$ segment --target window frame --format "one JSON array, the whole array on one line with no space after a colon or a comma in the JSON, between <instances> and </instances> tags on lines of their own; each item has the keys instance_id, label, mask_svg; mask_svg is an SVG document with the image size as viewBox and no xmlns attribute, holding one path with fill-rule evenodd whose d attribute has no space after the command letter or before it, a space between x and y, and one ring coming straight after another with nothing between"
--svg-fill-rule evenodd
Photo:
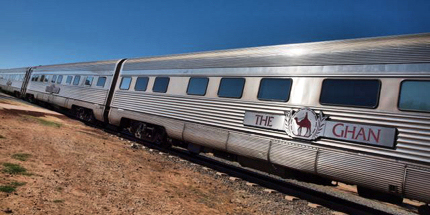
<instances>
[{"instance_id":1,"label":"window frame","mask_svg":"<svg viewBox=\"0 0 430 215\"><path fill-rule=\"evenodd\" d=\"M226 98L241 99L243 97L243 93L246 83L246 78L244 77L222 77L220 80L218 87L217 96L217 97L222 98ZM223 97L219 95L221 84L223 79L242 79L244 80L242 88L240 97Z\"/></svg>"},{"instance_id":2,"label":"window frame","mask_svg":"<svg viewBox=\"0 0 430 215\"><path fill-rule=\"evenodd\" d=\"M104 88L106 84L107 78L106 76L98 76L96 86L94 87L97 87ZM99 81L102 77L104 80L103 85L101 86L98 85Z\"/></svg>"},{"instance_id":3,"label":"window frame","mask_svg":"<svg viewBox=\"0 0 430 215\"><path fill-rule=\"evenodd\" d=\"M257 94L257 100L262 101L268 101L279 102L283 102L287 103L290 99L291 93L293 86L293 79L291 78L285 78L269 77L264 77L262 78L261 78L258 91ZM286 80L290 80L291 82L287 100L270 99L260 99L259 96L262 84L261 86L263 79L275 79L280 80L278 79Z\"/></svg>"},{"instance_id":4,"label":"window frame","mask_svg":"<svg viewBox=\"0 0 430 215\"><path fill-rule=\"evenodd\" d=\"M430 84L430 80L414 79L403 79L400 83L398 96L397 99L397 106L396 106L399 111L403 112L407 112L424 113L430 113L430 109L429 111L417 110L409 110L401 109L399 105L400 105L400 94L401 96L403 82L408 81L426 82L429 82Z\"/></svg>"},{"instance_id":5,"label":"window frame","mask_svg":"<svg viewBox=\"0 0 430 215\"><path fill-rule=\"evenodd\" d=\"M69 75L66 77L66 81L65 84L72 85L74 77L73 75ZM68 82L68 77L71 77L69 84Z\"/></svg>"},{"instance_id":6,"label":"window frame","mask_svg":"<svg viewBox=\"0 0 430 215\"><path fill-rule=\"evenodd\" d=\"M53 76L50 82L55 84L58 77L56 76L58 75L53 75ZM54 78L55 78L55 79L54 80Z\"/></svg>"},{"instance_id":7,"label":"window frame","mask_svg":"<svg viewBox=\"0 0 430 215\"><path fill-rule=\"evenodd\" d=\"M348 107L358 108L373 109L377 109L379 105L380 100L380 96L382 85L382 83L380 79L365 79L359 78L361 79L347 78L324 78L324 80L322 82L319 95L319 104L325 106L329 106ZM334 104L322 103L321 100L324 84L324 82L327 80L347 80L366 81L377 81L378 83L378 90L377 94L376 101L375 105L370 107L371 106L362 106L352 105Z\"/></svg>"},{"instance_id":8,"label":"window frame","mask_svg":"<svg viewBox=\"0 0 430 215\"><path fill-rule=\"evenodd\" d=\"M168 76L159 76L155 77L153 86L152 87L152 92L159 93L167 93L170 83L170 77ZM166 78L168 79L167 86L164 92L158 91L154 91L155 84L158 78Z\"/></svg>"},{"instance_id":9,"label":"window frame","mask_svg":"<svg viewBox=\"0 0 430 215\"><path fill-rule=\"evenodd\" d=\"M91 87L93 83L94 79L94 76L86 76L84 83L84 87L85 86ZM86 83L89 78L91 78L91 80L90 84L86 84Z\"/></svg>"},{"instance_id":10,"label":"window frame","mask_svg":"<svg viewBox=\"0 0 430 215\"><path fill-rule=\"evenodd\" d=\"M207 90L209 83L210 79L209 77L201 76L198 76L194 77L190 77L188 81L188 84L186 92L187 95L200 96L205 96L207 92ZM206 86L205 89L204 94L191 94L188 92L190 85L191 79L193 79L194 78L203 78L207 80Z\"/></svg>"},{"instance_id":11,"label":"window frame","mask_svg":"<svg viewBox=\"0 0 430 215\"><path fill-rule=\"evenodd\" d=\"M148 89L149 82L150 78L147 76L137 76L136 81L134 87L134 91L142 92L146 92ZM146 78L147 80L147 82L144 90L138 90L136 89L139 77L140 78ZM170 80L169 81L170 83ZM154 82L155 84L155 81Z\"/></svg>"},{"instance_id":12,"label":"window frame","mask_svg":"<svg viewBox=\"0 0 430 215\"><path fill-rule=\"evenodd\" d=\"M79 86L81 77L80 75L75 75L73 80L72 85L77 86ZM78 82L76 85L75 83L77 77L78 78Z\"/></svg>"},{"instance_id":13,"label":"window frame","mask_svg":"<svg viewBox=\"0 0 430 215\"><path fill-rule=\"evenodd\" d=\"M58 75L57 79L56 84L61 84L63 79L63 75Z\"/></svg>"},{"instance_id":14,"label":"window frame","mask_svg":"<svg viewBox=\"0 0 430 215\"><path fill-rule=\"evenodd\" d=\"M121 79L121 81L119 86L119 90L129 90L133 79L132 76L122 76ZM124 80L124 78L130 78L130 84L129 84L127 89L123 88L125 89L121 88L121 86Z\"/></svg>"}]
</instances>

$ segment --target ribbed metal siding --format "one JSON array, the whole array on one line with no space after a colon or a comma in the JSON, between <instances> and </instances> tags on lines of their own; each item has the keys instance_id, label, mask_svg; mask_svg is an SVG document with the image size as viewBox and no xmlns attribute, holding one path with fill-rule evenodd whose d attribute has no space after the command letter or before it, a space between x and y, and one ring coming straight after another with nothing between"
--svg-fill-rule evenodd
<instances>
[{"instance_id":1,"label":"ribbed metal siding","mask_svg":"<svg viewBox=\"0 0 430 215\"><path fill-rule=\"evenodd\" d=\"M204 126L196 124L185 124L185 127L183 135L184 140L187 141L197 144L217 149L226 150L226 145L228 137L228 132L225 130L212 128L207 126Z\"/></svg>"},{"instance_id":2,"label":"ribbed metal siding","mask_svg":"<svg viewBox=\"0 0 430 215\"><path fill-rule=\"evenodd\" d=\"M143 68L147 70L156 69L176 69L199 68L226 68L251 67L303 66L334 65L380 64L411 63L425 63L430 62L430 34L421 34L419 35L414 35L348 40L308 43L240 49L166 56L160 57L153 57L133 59L127 60L123 68L124 71L131 70L138 70Z\"/></svg>"},{"instance_id":3,"label":"ribbed metal siding","mask_svg":"<svg viewBox=\"0 0 430 215\"><path fill-rule=\"evenodd\" d=\"M430 171L420 170L419 169L407 168L406 170L405 185L405 189L404 189L406 198L407 197L409 197L426 202L430 202Z\"/></svg>"},{"instance_id":4,"label":"ribbed metal siding","mask_svg":"<svg viewBox=\"0 0 430 215\"><path fill-rule=\"evenodd\" d=\"M108 91L107 89L102 89L87 87L77 86L57 85L61 88L59 94L54 94L54 96L59 96L78 100L91 103L96 104L104 105L107 95ZM35 82L31 82L31 83L28 88L29 91L34 91L46 94L45 90L48 85L48 83Z\"/></svg>"},{"instance_id":5,"label":"ribbed metal siding","mask_svg":"<svg viewBox=\"0 0 430 215\"><path fill-rule=\"evenodd\" d=\"M268 155L270 144L270 138L262 138L255 135L244 134L240 134L231 132L228 139L227 146L227 151L240 155L247 157L253 158L257 158L263 160L268 160Z\"/></svg>"},{"instance_id":6,"label":"ribbed metal siding","mask_svg":"<svg viewBox=\"0 0 430 215\"><path fill-rule=\"evenodd\" d=\"M394 127L398 130L398 137L395 151L387 149L373 150L377 153L386 154L385 151L390 152L395 152L394 156L423 161L430 163L430 116L424 116L402 115L396 114L366 111L368 112L339 109L333 110L328 108L320 109L333 120L355 123L362 123L381 126ZM318 142L322 144L345 147L353 146L362 148L366 148L356 144L325 139Z\"/></svg>"},{"instance_id":7,"label":"ribbed metal siding","mask_svg":"<svg viewBox=\"0 0 430 215\"><path fill-rule=\"evenodd\" d=\"M291 168L312 173L315 173L315 162L317 154L317 147L312 147L301 145L296 144L288 142L282 142L274 140L272 143L270 150L270 162Z\"/></svg>"},{"instance_id":8,"label":"ribbed metal siding","mask_svg":"<svg viewBox=\"0 0 430 215\"><path fill-rule=\"evenodd\" d=\"M12 81L12 85L11 86L19 90L17 91L20 91L22 85L22 81Z\"/></svg>"},{"instance_id":9,"label":"ribbed metal siding","mask_svg":"<svg viewBox=\"0 0 430 215\"><path fill-rule=\"evenodd\" d=\"M185 97L162 94L148 94L129 91L116 91L113 103L113 107L171 118L179 120L183 120L230 129L281 138L290 139L284 131L275 131L245 126L243 124L243 119L245 111L257 111L276 113L281 114L290 109L281 104L276 105L260 102L252 102L236 100L235 101L224 99L212 99L201 97ZM315 142L318 144L350 149L426 162L430 163L430 117L406 115L376 112L364 109L359 111L348 109L324 107L325 108L316 108L310 107L317 111L321 111L328 116L330 120L336 120L355 123L364 123L382 126L397 127L399 132L397 146L396 150L375 147L343 141L333 140L322 138Z\"/></svg>"},{"instance_id":10,"label":"ribbed metal siding","mask_svg":"<svg viewBox=\"0 0 430 215\"><path fill-rule=\"evenodd\" d=\"M405 165L399 163L395 163L395 161L389 161L361 154L323 150L319 150L317 162L317 173L330 177L357 184L362 185L387 192L389 191L389 185L397 186L397 192L401 192Z\"/></svg>"}]
</instances>

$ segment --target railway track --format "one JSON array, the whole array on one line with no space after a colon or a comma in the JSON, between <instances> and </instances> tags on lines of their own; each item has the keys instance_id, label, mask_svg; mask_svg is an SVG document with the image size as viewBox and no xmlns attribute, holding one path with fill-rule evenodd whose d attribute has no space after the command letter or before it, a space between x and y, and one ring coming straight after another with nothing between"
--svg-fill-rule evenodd
<instances>
[{"instance_id":1,"label":"railway track","mask_svg":"<svg viewBox=\"0 0 430 215\"><path fill-rule=\"evenodd\" d=\"M210 168L218 172L221 172L229 176L239 178L247 182L257 184L263 187L271 189L286 195L293 196L306 201L320 205L335 211L350 214L375 214L379 215L398 214L412 214L412 212L398 213L398 210L373 205L373 207L362 203L353 201L334 195L288 182L279 178L257 171L233 165L227 161L221 161L221 159L215 159L203 154L194 154L185 149L177 147L173 147L169 149L162 148L151 143L140 140L128 134L119 132L115 129L103 127L99 125L97 128L102 129L106 132L143 145L150 149L159 151L188 161L196 164Z\"/></svg>"}]
</instances>

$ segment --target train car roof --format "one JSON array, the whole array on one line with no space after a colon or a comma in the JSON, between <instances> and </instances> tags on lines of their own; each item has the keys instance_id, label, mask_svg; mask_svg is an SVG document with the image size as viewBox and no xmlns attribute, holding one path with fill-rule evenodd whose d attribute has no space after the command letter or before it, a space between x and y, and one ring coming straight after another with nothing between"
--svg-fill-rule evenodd
<instances>
[{"instance_id":1,"label":"train car roof","mask_svg":"<svg viewBox=\"0 0 430 215\"><path fill-rule=\"evenodd\" d=\"M430 63L430 33L409 35L341 40L282 45L268 46L217 51L149 57L128 59L123 66L123 70L144 70L177 69L220 68L259 67L314 66L341 65L362 65L385 64L407 64Z\"/></svg>"},{"instance_id":2,"label":"train car roof","mask_svg":"<svg viewBox=\"0 0 430 215\"><path fill-rule=\"evenodd\" d=\"M19 68L5 69L0 69L0 73L2 74L13 73L24 73L24 75L29 68L27 67L21 67L23 68Z\"/></svg>"},{"instance_id":3,"label":"train car roof","mask_svg":"<svg viewBox=\"0 0 430 215\"><path fill-rule=\"evenodd\" d=\"M44 65L40 66L32 67L33 71L38 72L46 72L67 71L91 71L95 72L102 71L114 71L116 64L120 61L118 60L107 60L105 61L84 62L74 63L62 64L48 65Z\"/></svg>"}]
</instances>

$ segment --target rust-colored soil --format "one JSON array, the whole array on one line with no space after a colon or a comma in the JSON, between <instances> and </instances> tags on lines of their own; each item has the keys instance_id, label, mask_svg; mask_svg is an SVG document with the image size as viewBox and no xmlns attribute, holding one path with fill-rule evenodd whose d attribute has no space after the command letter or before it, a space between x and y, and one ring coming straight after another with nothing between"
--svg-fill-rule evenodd
<instances>
[{"instance_id":1,"label":"rust-colored soil","mask_svg":"<svg viewBox=\"0 0 430 215\"><path fill-rule=\"evenodd\" d=\"M244 201L252 201L252 194L248 194L244 191L230 189L221 181L188 169L157 154L152 154L144 150L131 150L128 143L97 129L86 126L83 123L53 114L39 112L32 109L31 111L4 109L0 108L0 169L4 168L3 163L14 163L25 167L30 174L22 175L11 175L0 171L0 186L15 182L27 182L11 193L0 192L0 213L27 214L209 214L248 214L261 211L261 205L256 204L246 207L234 200L240 197ZM11 157L17 153L26 153L31 155L27 161L17 160Z\"/></svg>"}]
</instances>

